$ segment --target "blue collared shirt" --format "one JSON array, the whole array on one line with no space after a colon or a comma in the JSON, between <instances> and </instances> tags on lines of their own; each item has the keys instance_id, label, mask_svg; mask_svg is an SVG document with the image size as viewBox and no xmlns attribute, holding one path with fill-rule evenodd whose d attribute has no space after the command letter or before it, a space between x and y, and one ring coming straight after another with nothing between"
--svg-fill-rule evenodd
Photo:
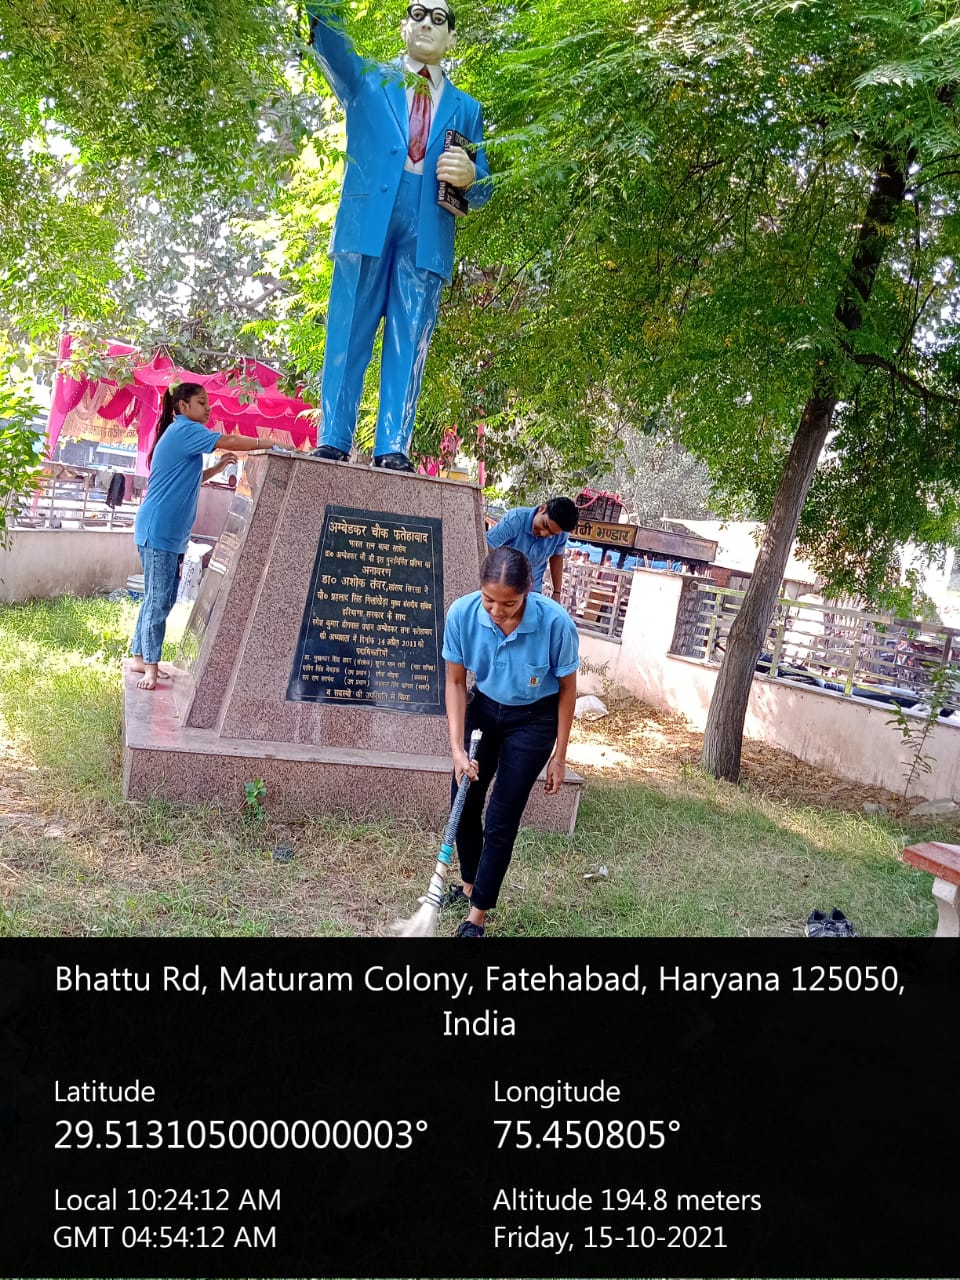
<instances>
[{"instance_id":1,"label":"blue collared shirt","mask_svg":"<svg viewBox=\"0 0 960 1280\"><path fill-rule=\"evenodd\" d=\"M568 533L538 537L533 530L533 520L539 507L519 507L508 511L497 524L487 531L486 539L489 547L510 546L526 555L531 564L533 572L533 591L541 592L544 573L550 558L555 555L563 555L568 541Z\"/></svg>"},{"instance_id":2,"label":"blue collared shirt","mask_svg":"<svg viewBox=\"0 0 960 1280\"><path fill-rule=\"evenodd\" d=\"M481 593L477 591L455 601L449 610L444 633L443 656L446 661L457 663L475 674L477 688L488 697L508 705L524 705L559 691L559 678L577 671L579 664L579 645L576 627L570 615L554 601L532 592L528 597L520 624L506 637L482 606Z\"/></svg>"}]
</instances>

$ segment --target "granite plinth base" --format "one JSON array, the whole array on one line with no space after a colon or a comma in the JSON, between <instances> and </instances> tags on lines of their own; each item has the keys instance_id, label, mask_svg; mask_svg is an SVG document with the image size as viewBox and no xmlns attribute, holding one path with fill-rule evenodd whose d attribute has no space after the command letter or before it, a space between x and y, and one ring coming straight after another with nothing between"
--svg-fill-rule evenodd
<instances>
[{"instance_id":1,"label":"granite plinth base","mask_svg":"<svg viewBox=\"0 0 960 1280\"><path fill-rule=\"evenodd\" d=\"M341 701L306 700L288 695L304 618L317 610L317 596L324 594L324 609L340 610L339 633L350 627L358 648L344 648L354 662L371 647L391 657L411 656L429 662L434 683L443 685L439 652L444 614L455 599L476 589L485 548L479 490L474 486L299 456L262 455L246 460L224 531L203 581L176 663L193 681L178 688L178 708L186 726L215 730L222 740L247 739L435 755L446 752L447 726L438 701L430 714L409 714L353 698L350 686L336 689ZM394 536L357 538L324 562L324 580L313 583L327 510L357 510L365 527L384 522L383 535L398 522L428 519L442 526L442 570L428 600L419 586L396 585L402 601L385 584L403 572ZM332 643L326 654L313 652L310 679L338 647ZM416 553L423 543L411 542L406 549L418 564L433 557ZM432 652L410 634L415 625L419 634L430 633ZM402 678L413 682L412 668Z\"/></svg>"},{"instance_id":2,"label":"granite plinth base","mask_svg":"<svg viewBox=\"0 0 960 1280\"><path fill-rule=\"evenodd\" d=\"M176 669L150 693L136 688L137 675L124 666L124 745L123 796L134 800L161 799L174 802L214 802L239 810L243 805L245 783L263 777L267 790L267 806L271 816L290 820L310 816L340 814L350 818L406 816L441 831L450 809L450 756L407 753L257 739L223 738L214 730L184 726L176 708L190 692L176 686L190 680L189 674ZM569 770L561 795L547 798L539 786L534 790L524 815L523 824L547 832L572 834L576 820L582 779Z\"/></svg>"}]
</instances>

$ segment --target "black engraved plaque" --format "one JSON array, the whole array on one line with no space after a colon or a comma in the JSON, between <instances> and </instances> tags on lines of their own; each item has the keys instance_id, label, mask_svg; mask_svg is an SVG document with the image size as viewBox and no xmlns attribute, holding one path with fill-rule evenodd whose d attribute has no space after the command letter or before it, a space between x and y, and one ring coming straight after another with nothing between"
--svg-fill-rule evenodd
<instances>
[{"instance_id":1,"label":"black engraved plaque","mask_svg":"<svg viewBox=\"0 0 960 1280\"><path fill-rule=\"evenodd\" d=\"M441 650L443 606L441 520L434 518L362 510L327 505L287 693L287 700L332 703L427 715L444 714Z\"/></svg>"}]
</instances>

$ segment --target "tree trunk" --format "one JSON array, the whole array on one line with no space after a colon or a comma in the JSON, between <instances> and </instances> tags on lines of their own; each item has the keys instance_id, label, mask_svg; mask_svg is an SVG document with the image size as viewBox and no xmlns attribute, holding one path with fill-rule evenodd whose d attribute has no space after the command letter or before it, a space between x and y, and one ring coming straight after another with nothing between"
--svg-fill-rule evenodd
<instances>
[{"instance_id":1,"label":"tree trunk","mask_svg":"<svg viewBox=\"0 0 960 1280\"><path fill-rule=\"evenodd\" d=\"M836 400L812 396L804 409L759 550L755 568L740 609L732 624L706 724L701 764L716 777L732 781L739 780L743 726L757 660L761 653L799 520L800 513L832 421Z\"/></svg>"},{"instance_id":2,"label":"tree trunk","mask_svg":"<svg viewBox=\"0 0 960 1280\"><path fill-rule=\"evenodd\" d=\"M755 567L740 610L731 627L705 729L701 764L713 776L733 782L739 781L743 728L755 669L773 613L804 502L828 434L843 382L842 356L819 364L815 375L811 395L804 407L764 534ZM855 249L835 311L842 352L848 349L847 337L860 328L879 264L892 238L892 230L906 190L906 175L913 160L912 153L898 157L886 149L878 165Z\"/></svg>"}]
</instances>

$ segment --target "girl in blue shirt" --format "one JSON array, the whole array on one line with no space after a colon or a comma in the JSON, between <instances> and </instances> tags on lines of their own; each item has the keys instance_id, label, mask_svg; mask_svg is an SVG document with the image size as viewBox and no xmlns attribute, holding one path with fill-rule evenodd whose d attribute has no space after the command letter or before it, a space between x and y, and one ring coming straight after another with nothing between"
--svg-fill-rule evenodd
<instances>
[{"instance_id":1,"label":"girl in blue shirt","mask_svg":"<svg viewBox=\"0 0 960 1280\"><path fill-rule=\"evenodd\" d=\"M454 768L453 795L465 773L472 779L456 839L463 886L450 890L446 902L469 904L469 914L457 931L457 937L484 937L486 912L496 905L499 890L510 862L523 811L539 773L546 764L546 795L558 794L564 782L566 754L576 698L576 680L579 663L578 634L571 616L557 603L534 591L529 559L515 548L503 546L490 551L481 568L481 590L454 601L447 618L442 652L446 663L446 706ZM465 747L474 728L483 732L476 760L471 763ZM466 671L473 671L476 684L468 700ZM482 807L491 782L493 787L484 821Z\"/></svg>"},{"instance_id":2,"label":"girl in blue shirt","mask_svg":"<svg viewBox=\"0 0 960 1280\"><path fill-rule=\"evenodd\" d=\"M257 438L212 433L205 427L211 412L206 390L201 384L185 382L170 388L164 394L155 442L149 458L150 476L148 488L137 514L134 533L144 572L144 595L131 644L131 670L143 674L136 687L149 691L156 687L167 617L176 599L180 566L196 516L200 485L236 460L234 453L225 453L214 466L203 472L202 455L220 449L246 451L264 446Z\"/></svg>"}]
</instances>

